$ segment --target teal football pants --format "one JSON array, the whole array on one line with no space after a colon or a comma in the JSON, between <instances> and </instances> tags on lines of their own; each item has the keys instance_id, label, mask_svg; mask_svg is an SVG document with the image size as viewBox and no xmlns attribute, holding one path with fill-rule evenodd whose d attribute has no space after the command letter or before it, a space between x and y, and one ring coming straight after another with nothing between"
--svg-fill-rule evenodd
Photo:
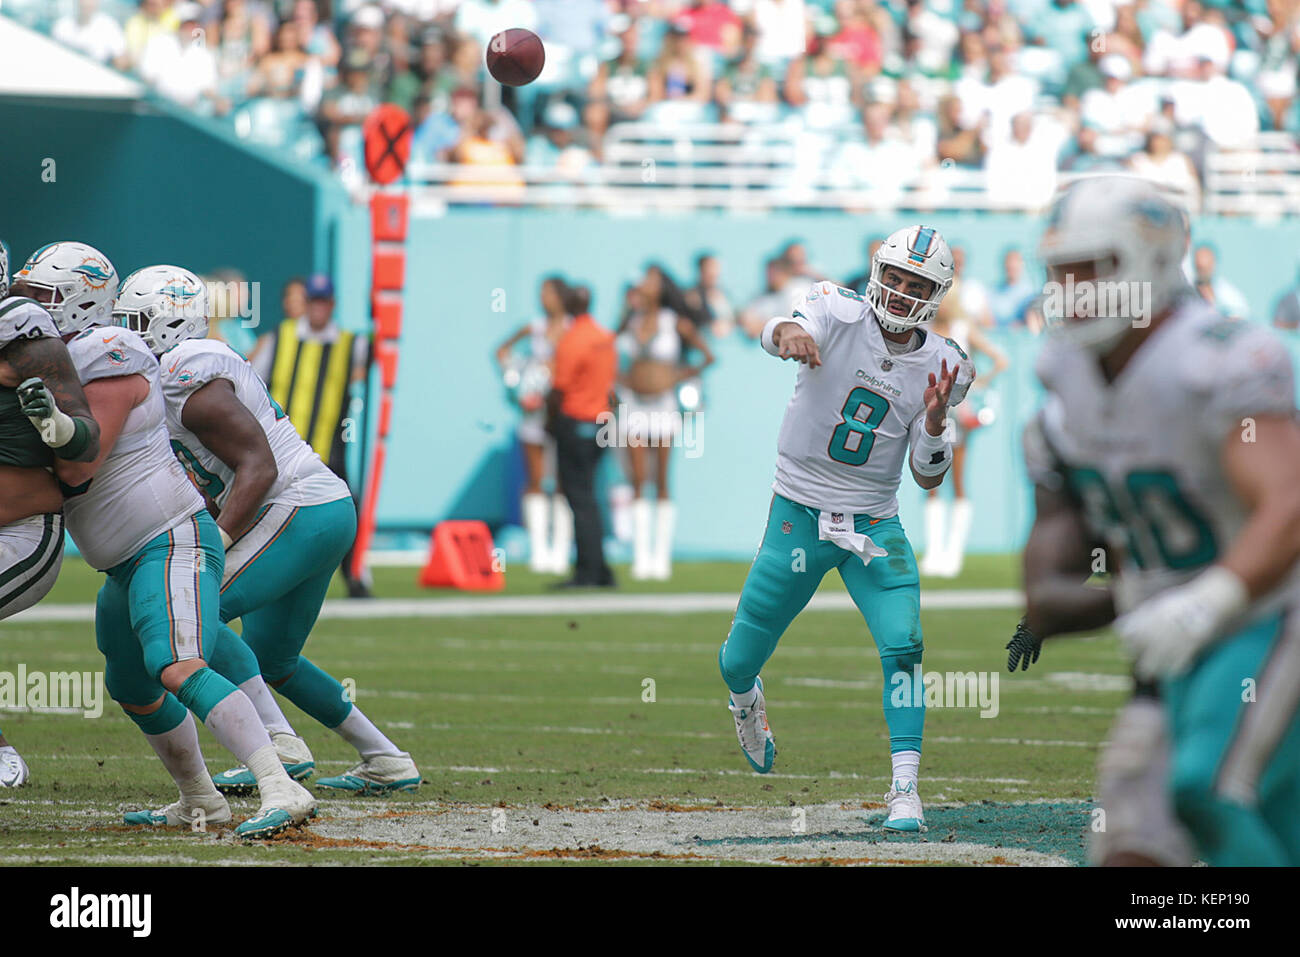
<instances>
[{"instance_id":1,"label":"teal football pants","mask_svg":"<svg viewBox=\"0 0 1300 957\"><path fill-rule=\"evenodd\" d=\"M216 522L203 510L147 543L135 556L107 571L106 578L97 596L95 625L97 646L105 658L105 686L112 698L121 703L139 706L151 705L166 693L158 677L167 666L178 661L209 657L220 626L219 593L224 564L224 551Z\"/></svg>"},{"instance_id":2,"label":"teal football pants","mask_svg":"<svg viewBox=\"0 0 1300 957\"><path fill-rule=\"evenodd\" d=\"M1171 787L1175 810L1192 835L1204 859L1216 866L1300 865L1300 699L1300 623L1294 615L1268 617L1214 644L1187 673L1162 683L1161 693L1169 718L1171 741Z\"/></svg>"},{"instance_id":3,"label":"teal football pants","mask_svg":"<svg viewBox=\"0 0 1300 957\"><path fill-rule=\"evenodd\" d=\"M719 662L723 679L734 694L749 691L786 629L811 598L829 570L837 569L874 640L881 659L884 682L882 701L891 740L891 751L921 750L925 707L911 696L895 694L901 683L913 680L913 668L921 664L923 648L919 614L919 577L914 554L897 516L875 520L865 514L855 516L855 531L865 534L889 553L864 565L860 557L819 538L819 510L793 502L778 494L772 499L764 538L745 581L729 635L720 649Z\"/></svg>"},{"instance_id":4,"label":"teal football pants","mask_svg":"<svg viewBox=\"0 0 1300 957\"><path fill-rule=\"evenodd\" d=\"M344 720L353 706L341 684L300 654L317 619L335 570L356 538L356 511L351 497L323 504L296 507L275 503L263 508L252 525L233 543L227 554L227 571L220 598L220 618L226 622L241 618L243 639L254 652L264 679L315 719L331 729ZM222 655L214 665L220 671L229 664Z\"/></svg>"}]
</instances>

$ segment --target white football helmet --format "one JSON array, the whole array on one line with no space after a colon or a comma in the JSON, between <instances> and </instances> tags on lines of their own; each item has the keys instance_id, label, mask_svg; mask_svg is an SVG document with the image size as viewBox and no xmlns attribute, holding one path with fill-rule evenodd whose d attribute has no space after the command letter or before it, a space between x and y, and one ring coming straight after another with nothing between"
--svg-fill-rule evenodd
<instances>
[{"instance_id":1,"label":"white football helmet","mask_svg":"<svg viewBox=\"0 0 1300 957\"><path fill-rule=\"evenodd\" d=\"M1081 179L1061 190L1050 208L1046 227L1037 251L1049 273L1042 309L1050 330L1078 346L1103 355L1111 351L1132 328L1143 326L1189 289L1181 267L1190 239L1187 210L1149 181L1133 176L1110 174ZM1068 266L1088 264L1091 283L1080 282L1065 274Z\"/></svg>"},{"instance_id":2,"label":"white football helmet","mask_svg":"<svg viewBox=\"0 0 1300 957\"><path fill-rule=\"evenodd\" d=\"M23 283L37 291L49 293L48 297L32 296L44 305L61 334L74 333L91 326L109 324L118 277L112 264L101 252L84 243L63 241L49 244L32 253L22 268L11 278L14 284Z\"/></svg>"},{"instance_id":3,"label":"white football helmet","mask_svg":"<svg viewBox=\"0 0 1300 957\"><path fill-rule=\"evenodd\" d=\"M9 265L9 251L7 245L0 239L0 299L5 298L8 294L8 290L10 282Z\"/></svg>"},{"instance_id":4,"label":"white football helmet","mask_svg":"<svg viewBox=\"0 0 1300 957\"><path fill-rule=\"evenodd\" d=\"M942 299L952 285L954 276L954 258L951 250L941 234L933 227L919 225L898 230L888 236L872 258L870 279L866 291L866 299L871 305L882 328L890 332L905 332L933 318ZM929 298L921 299L890 289L882 283L883 271L889 265L932 281L933 288ZM907 315L892 313L884 306L887 301L896 302L900 300L911 304Z\"/></svg>"},{"instance_id":5,"label":"white football helmet","mask_svg":"<svg viewBox=\"0 0 1300 957\"><path fill-rule=\"evenodd\" d=\"M154 354L159 355L186 339L206 337L208 332L208 315L207 290L202 280L189 270L171 265L155 265L136 270L123 282L113 309L113 322L139 334Z\"/></svg>"}]
</instances>

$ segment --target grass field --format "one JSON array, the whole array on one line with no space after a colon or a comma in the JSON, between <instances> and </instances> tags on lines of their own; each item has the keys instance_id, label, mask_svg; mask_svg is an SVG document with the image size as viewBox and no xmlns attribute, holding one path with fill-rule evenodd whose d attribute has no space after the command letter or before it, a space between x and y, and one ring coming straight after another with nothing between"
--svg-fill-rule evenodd
<instances>
[{"instance_id":1,"label":"grass field","mask_svg":"<svg viewBox=\"0 0 1300 957\"><path fill-rule=\"evenodd\" d=\"M416 759L426 781L417 792L384 799L322 799L316 822L269 843L245 846L228 833L141 832L121 826L122 811L171 802L173 787L138 731L110 701L101 718L0 710L0 725L33 769L28 787L0 794L0 862L10 864L337 864L422 864L444 862L678 862L1079 864L1083 859L1097 748L1127 687L1123 663L1109 636L1052 643L1031 671L1007 675L1003 648L1019 616L1018 609L946 607L923 611L926 671L1000 673L997 715L982 718L977 707L929 709L921 784L929 831L919 836L886 837L880 829L889 770L879 658L856 611L810 610L797 619L763 673L778 753L774 774L752 774L739 752L715 658L731 612L494 614L490 604L474 617L381 617L382 603L361 619L324 618L309 643L306 654L339 678L355 681L357 704ZM101 670L89 622L19 620L0 624L0 671ZM623 593L662 592L665 612L683 592L738 593L746 565L678 564L672 583L628 584ZM924 582L923 591L1015 588L1014 557L976 557L957 582ZM337 773L355 763L349 747L284 701L286 713L315 750L318 773ZM91 602L99 578L74 558L42 608ZM376 592L385 598L447 597L415 586L415 569L377 569ZM507 595L540 594L546 580L511 570ZM214 772L232 764L203 728L204 751ZM232 801L237 821L254 811L254 797ZM842 590L837 576L830 576L823 592Z\"/></svg>"}]
</instances>

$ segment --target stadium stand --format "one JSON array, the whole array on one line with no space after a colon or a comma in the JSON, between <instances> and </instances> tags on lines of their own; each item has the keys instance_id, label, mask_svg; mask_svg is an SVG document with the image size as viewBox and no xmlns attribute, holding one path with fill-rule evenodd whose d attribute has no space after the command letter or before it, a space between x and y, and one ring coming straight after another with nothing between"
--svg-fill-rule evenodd
<instances>
[{"instance_id":1,"label":"stadium stand","mask_svg":"<svg viewBox=\"0 0 1300 957\"><path fill-rule=\"evenodd\" d=\"M1300 211L1297 84L1300 2L1291 0L732 0L182 0L3 0L1 11L93 57L142 78L164 96L230 123L239 136L331 168L351 187L363 186L359 123L373 105L390 101L411 109L418 125L410 177L419 197L439 202L885 209L1036 209L1064 177L1126 167L1158 180L1204 212L1282 214ZM493 33L510 25L535 29L546 43L547 65L536 83L503 94L483 70L483 46Z\"/></svg>"}]
</instances>

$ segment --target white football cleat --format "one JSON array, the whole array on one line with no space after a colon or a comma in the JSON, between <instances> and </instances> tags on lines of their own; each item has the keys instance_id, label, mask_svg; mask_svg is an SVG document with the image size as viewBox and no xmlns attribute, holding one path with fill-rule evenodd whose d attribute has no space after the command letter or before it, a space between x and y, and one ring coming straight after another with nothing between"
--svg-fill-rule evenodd
<instances>
[{"instance_id":1,"label":"white football cleat","mask_svg":"<svg viewBox=\"0 0 1300 957\"><path fill-rule=\"evenodd\" d=\"M181 827L197 831L206 830L208 825L217 825L229 822L232 816L228 803L223 796L218 795L210 801L192 804L183 798L159 810L132 811L124 814L124 823L128 825L140 825L156 827Z\"/></svg>"},{"instance_id":2,"label":"white football cleat","mask_svg":"<svg viewBox=\"0 0 1300 957\"><path fill-rule=\"evenodd\" d=\"M904 832L918 832L926 830L921 802L914 783L903 785L895 779L892 789L884 796L890 810L883 826L884 830Z\"/></svg>"},{"instance_id":3,"label":"white football cleat","mask_svg":"<svg viewBox=\"0 0 1300 957\"><path fill-rule=\"evenodd\" d=\"M23 785L29 779L29 770L23 759L12 745L6 745L0 748L0 788L16 788Z\"/></svg>"},{"instance_id":4,"label":"white football cleat","mask_svg":"<svg viewBox=\"0 0 1300 957\"><path fill-rule=\"evenodd\" d=\"M767 721L765 700L761 678L757 678L755 685L757 696L752 706L746 709L739 708L730 697L728 707L734 716L737 735L743 753L753 769L759 773L765 774L771 771L776 751L773 736Z\"/></svg>"},{"instance_id":5,"label":"white football cleat","mask_svg":"<svg viewBox=\"0 0 1300 957\"><path fill-rule=\"evenodd\" d=\"M272 732L270 738L287 774L295 781L302 781L314 772L314 759L304 739L292 732ZM219 791L229 794L249 794L257 790L257 782L251 770L242 765L213 775L213 784Z\"/></svg>"},{"instance_id":6,"label":"white football cleat","mask_svg":"<svg viewBox=\"0 0 1300 957\"><path fill-rule=\"evenodd\" d=\"M263 790L261 807L255 815L238 825L235 832L240 838L251 839L268 838L304 821L316 814L317 802L312 794L295 781L289 780Z\"/></svg>"},{"instance_id":7,"label":"white football cleat","mask_svg":"<svg viewBox=\"0 0 1300 957\"><path fill-rule=\"evenodd\" d=\"M380 755L369 758L342 775L317 779L317 787L334 790L368 794L384 793L402 790L415 790L421 782L421 775L409 754L403 753L396 755Z\"/></svg>"}]
</instances>

